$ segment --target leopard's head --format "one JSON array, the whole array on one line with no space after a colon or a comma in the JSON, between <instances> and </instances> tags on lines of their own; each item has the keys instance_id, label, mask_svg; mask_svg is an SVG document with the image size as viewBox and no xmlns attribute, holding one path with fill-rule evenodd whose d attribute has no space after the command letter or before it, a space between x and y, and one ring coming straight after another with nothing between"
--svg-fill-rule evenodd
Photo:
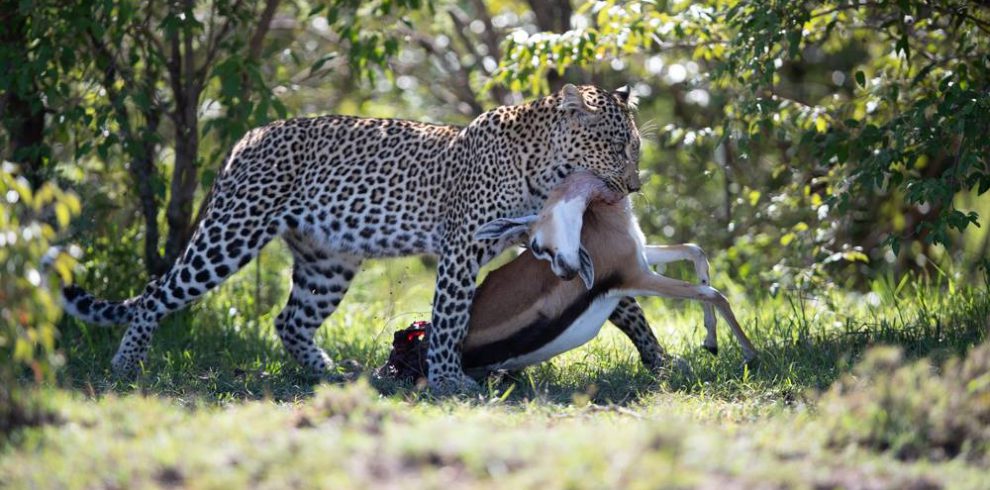
<instances>
[{"instance_id":1,"label":"leopard's head","mask_svg":"<svg viewBox=\"0 0 990 490\"><path fill-rule=\"evenodd\" d=\"M641 186L638 170L640 150L640 137L633 117L636 101L628 86L611 92L594 86L575 86L567 83L556 96L556 109L562 113L553 131L551 144L552 158L560 165L587 169L599 177L613 190L624 194L637 191Z\"/></svg>"}]
</instances>

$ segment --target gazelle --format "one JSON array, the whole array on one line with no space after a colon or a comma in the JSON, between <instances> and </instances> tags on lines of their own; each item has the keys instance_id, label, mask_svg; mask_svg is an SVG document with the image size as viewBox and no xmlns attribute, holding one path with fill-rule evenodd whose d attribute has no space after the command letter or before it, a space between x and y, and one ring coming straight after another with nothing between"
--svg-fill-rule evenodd
<instances>
[{"instance_id":1,"label":"gazelle","mask_svg":"<svg viewBox=\"0 0 990 490\"><path fill-rule=\"evenodd\" d=\"M595 337L623 297L651 296L704 301L704 321L707 332L704 347L716 355L717 349L715 309L726 320L741 346L745 361L750 364L756 357L757 352L740 326L726 298L710 285L708 260L701 248L693 244L673 245L647 245L632 211L629 200L611 191L601 180L589 173L579 172L570 176L552 192L539 215L494 220L481 227L476 234L477 239L502 239L529 233L529 249L512 261L489 274L476 293L472 306L469 333L461 345L464 367L473 370L517 369L542 362L581 345ZM666 277L653 271L650 267L680 260L692 260L700 285ZM580 275L581 281L568 280Z\"/></svg>"}]
</instances>

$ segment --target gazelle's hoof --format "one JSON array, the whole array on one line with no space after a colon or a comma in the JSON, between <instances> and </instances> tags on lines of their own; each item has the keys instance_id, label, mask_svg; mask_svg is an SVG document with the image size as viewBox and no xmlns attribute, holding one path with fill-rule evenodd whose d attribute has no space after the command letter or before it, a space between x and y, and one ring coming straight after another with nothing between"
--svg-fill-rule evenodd
<instances>
[{"instance_id":1,"label":"gazelle's hoof","mask_svg":"<svg viewBox=\"0 0 990 490\"><path fill-rule=\"evenodd\" d=\"M754 356L748 359L745 359L743 363L743 369L748 369L751 373L759 369L761 364L759 358Z\"/></svg>"},{"instance_id":2,"label":"gazelle's hoof","mask_svg":"<svg viewBox=\"0 0 990 490\"><path fill-rule=\"evenodd\" d=\"M703 350L704 349L714 356L718 356L718 350L719 350L717 346L712 346L702 345Z\"/></svg>"}]
</instances>

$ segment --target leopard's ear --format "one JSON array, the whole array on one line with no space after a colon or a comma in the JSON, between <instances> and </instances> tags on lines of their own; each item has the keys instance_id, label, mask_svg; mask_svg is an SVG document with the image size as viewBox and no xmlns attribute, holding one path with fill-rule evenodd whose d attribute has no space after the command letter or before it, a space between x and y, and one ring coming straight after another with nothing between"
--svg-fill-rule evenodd
<instances>
[{"instance_id":1,"label":"leopard's ear","mask_svg":"<svg viewBox=\"0 0 990 490\"><path fill-rule=\"evenodd\" d=\"M564 111L571 111L583 115L591 115L596 113L597 109L588 105L578 88L574 85L568 83L563 86L560 93L560 102L557 108Z\"/></svg>"},{"instance_id":2,"label":"leopard's ear","mask_svg":"<svg viewBox=\"0 0 990 490\"><path fill-rule=\"evenodd\" d=\"M613 91L613 95L627 108L631 110L636 110L639 100L637 95L628 84Z\"/></svg>"}]
</instances>

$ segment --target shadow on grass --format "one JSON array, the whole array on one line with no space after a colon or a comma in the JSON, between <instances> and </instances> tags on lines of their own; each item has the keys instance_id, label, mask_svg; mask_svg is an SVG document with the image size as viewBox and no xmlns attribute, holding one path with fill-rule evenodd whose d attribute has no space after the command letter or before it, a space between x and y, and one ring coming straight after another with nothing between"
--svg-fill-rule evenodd
<instances>
[{"instance_id":1,"label":"shadow on grass","mask_svg":"<svg viewBox=\"0 0 990 490\"><path fill-rule=\"evenodd\" d=\"M207 314L211 320L218 320L214 327L205 327L210 321L200 317L193 323L193 315L202 315L208 312L187 310L170 315L155 332L147 362L140 374L128 377L111 373L110 361L126 328L122 326L109 328L92 326L71 318L63 318L60 327L60 346L66 356L66 365L58 371L58 383L64 388L80 391L89 396L96 397L112 393L120 394L138 392L143 394L175 397L194 403L220 403L243 399L271 399L287 401L310 396L320 380L308 376L292 362L278 341L255 324L238 327Z\"/></svg>"},{"instance_id":2,"label":"shadow on grass","mask_svg":"<svg viewBox=\"0 0 990 490\"><path fill-rule=\"evenodd\" d=\"M824 390L855 363L867 348L882 344L901 346L908 358L931 357L935 362L959 354L987 339L990 301L984 291L973 291L959 301L956 307L936 312L922 310L914 319L882 319L872 323L850 320L840 328L815 325L798 315L777 315L767 324L753 323L749 332L760 353L759 368L743 370L740 351L731 341L717 358L698 348L672 353L681 357L689 368L688 372L673 369L659 379L632 360L632 356L593 362L541 365L511 376L490 380L482 394L470 398L485 402L497 396L507 403L538 401L551 404L570 404L577 400L621 406L633 404L658 393L675 392L730 400L753 398L785 404L804 399L811 390ZM59 385L96 397L111 393L139 393L173 397L190 404L217 403L255 399L294 401L310 397L321 381L305 374L289 357L271 332L252 323L238 328L217 315L202 311L192 313L185 311L168 318L156 334L146 370L134 379L120 379L109 372L109 362L125 329L93 327L71 319L62 322L60 343L68 362L59 373ZM355 358L367 372L384 362L386 348L361 341L359 348L329 339L324 346L333 359ZM384 395L413 400L435 400L410 384L386 380L372 380L372 385ZM212 320L216 327L203 327Z\"/></svg>"}]
</instances>

